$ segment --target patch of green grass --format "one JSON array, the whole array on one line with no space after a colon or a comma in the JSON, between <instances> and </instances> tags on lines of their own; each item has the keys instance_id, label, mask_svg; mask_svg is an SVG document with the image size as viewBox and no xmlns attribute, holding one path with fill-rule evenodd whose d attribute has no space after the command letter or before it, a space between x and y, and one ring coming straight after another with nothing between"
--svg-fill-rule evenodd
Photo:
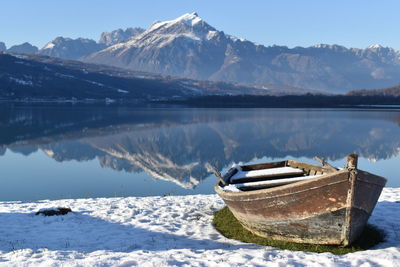
<instances>
[{"instance_id":1,"label":"patch of green grass","mask_svg":"<svg viewBox=\"0 0 400 267\"><path fill-rule=\"evenodd\" d=\"M364 230L359 239L350 246L346 247L326 245L303 244L281 241L269 239L257 236L242 227L238 221L227 207L214 213L213 223L217 230L226 237L248 243L252 243L284 249L298 251L304 251L320 253L326 252L330 252L334 254L345 254L358 251L366 250L383 241L384 241L385 236L382 231L371 225L367 225Z\"/></svg>"}]
</instances>

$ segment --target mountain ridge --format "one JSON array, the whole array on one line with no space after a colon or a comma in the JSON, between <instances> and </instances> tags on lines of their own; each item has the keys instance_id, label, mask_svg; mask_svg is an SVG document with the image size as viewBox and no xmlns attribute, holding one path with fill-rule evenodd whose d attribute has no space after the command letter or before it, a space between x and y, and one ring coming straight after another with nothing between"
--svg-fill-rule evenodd
<instances>
[{"instance_id":1,"label":"mountain ridge","mask_svg":"<svg viewBox=\"0 0 400 267\"><path fill-rule=\"evenodd\" d=\"M261 87L266 86L304 88L310 90L322 90L332 93L345 93L351 90L362 88L368 89L385 88L400 83L400 52L394 49L375 44L364 49L356 48L348 48L338 45L319 44L308 47L266 46L226 34L210 25L196 13L187 13L175 19L154 23L147 29L135 28L119 29L101 34L99 41L83 38L72 39L65 37L58 37L46 44L38 53L54 57L79 60L90 63L103 64L135 71L142 71L191 79L217 81L244 84ZM0 44L0 50L4 50L5 45Z\"/></svg>"},{"instance_id":2,"label":"mountain ridge","mask_svg":"<svg viewBox=\"0 0 400 267\"><path fill-rule=\"evenodd\" d=\"M387 88L377 89L373 89L367 90L365 89L353 90L347 93L346 95L353 96L383 96L400 97L400 84Z\"/></svg>"},{"instance_id":3,"label":"mountain ridge","mask_svg":"<svg viewBox=\"0 0 400 267\"><path fill-rule=\"evenodd\" d=\"M374 45L365 49L349 48L337 45L317 45L305 48L301 47L289 48L285 46L264 46L242 39L226 35L223 31L219 31L208 24L195 13L184 15L176 19L162 22L156 22L145 31L127 42L114 45L99 51L83 59L84 61L112 65L118 67L197 79L250 83L261 85L266 84L282 85L313 89L328 90L332 92L341 93L357 88L375 88L389 86L400 81L396 78L400 73L400 52L390 48Z\"/></svg>"}]
</instances>

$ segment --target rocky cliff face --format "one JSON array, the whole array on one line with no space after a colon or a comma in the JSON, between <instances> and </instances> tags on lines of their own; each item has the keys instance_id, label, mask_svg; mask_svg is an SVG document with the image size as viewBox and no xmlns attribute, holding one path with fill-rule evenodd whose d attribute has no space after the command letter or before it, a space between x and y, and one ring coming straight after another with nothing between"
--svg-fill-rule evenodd
<instances>
[{"instance_id":1,"label":"rocky cliff face","mask_svg":"<svg viewBox=\"0 0 400 267\"><path fill-rule=\"evenodd\" d=\"M104 44L100 44L95 42L94 40L82 38L74 39L61 37L57 37L57 38L50 42L46 44L43 48L39 50L39 54L55 57L69 59L78 59L96 52L106 47Z\"/></svg>"},{"instance_id":2,"label":"rocky cliff face","mask_svg":"<svg viewBox=\"0 0 400 267\"><path fill-rule=\"evenodd\" d=\"M136 27L134 28L128 28L124 30L123 29L119 29L109 32L103 32L98 43L103 44L107 46L115 45L115 44L124 42L144 32L144 29Z\"/></svg>"}]
</instances>

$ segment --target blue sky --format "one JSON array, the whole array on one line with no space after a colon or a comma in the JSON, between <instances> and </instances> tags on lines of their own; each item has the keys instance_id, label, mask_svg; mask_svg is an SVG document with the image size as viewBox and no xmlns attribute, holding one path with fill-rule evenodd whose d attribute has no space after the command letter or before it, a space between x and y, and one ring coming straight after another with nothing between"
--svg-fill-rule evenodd
<instances>
[{"instance_id":1,"label":"blue sky","mask_svg":"<svg viewBox=\"0 0 400 267\"><path fill-rule=\"evenodd\" d=\"M149 0L145 1L123 0L35 0L5 0L1 2L0 29L0 40L6 43L7 47L27 41L39 47L58 36L75 38L80 37L85 37L97 40L102 32L122 28L137 26L147 28L155 21L173 19L185 13L197 12L203 19L216 28L234 36L241 37L265 45L308 46L321 43L334 44L340 44L349 47L364 48L372 44L379 44L400 50L400 36L399 32L400 20L400 1L336 0L337 1L317 0L244 1L206 0L199 1L179 0Z\"/></svg>"}]
</instances>

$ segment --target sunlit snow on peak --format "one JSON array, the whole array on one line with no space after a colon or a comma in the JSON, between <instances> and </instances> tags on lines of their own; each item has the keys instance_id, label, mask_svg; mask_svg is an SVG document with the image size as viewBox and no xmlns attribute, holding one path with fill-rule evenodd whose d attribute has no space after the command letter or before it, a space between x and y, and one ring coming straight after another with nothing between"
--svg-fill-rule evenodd
<instances>
[{"instance_id":1,"label":"sunlit snow on peak","mask_svg":"<svg viewBox=\"0 0 400 267\"><path fill-rule=\"evenodd\" d=\"M52 42L50 42L46 44L42 49L51 49L56 45Z\"/></svg>"},{"instance_id":2,"label":"sunlit snow on peak","mask_svg":"<svg viewBox=\"0 0 400 267\"><path fill-rule=\"evenodd\" d=\"M174 20L177 21L181 21L187 24L191 24L193 26L198 23L203 21L203 19L199 17L197 13L193 12L195 13L187 13L176 19Z\"/></svg>"},{"instance_id":3,"label":"sunlit snow on peak","mask_svg":"<svg viewBox=\"0 0 400 267\"><path fill-rule=\"evenodd\" d=\"M370 49L377 49L382 48L384 47L379 44L373 44L375 45L371 45L367 48Z\"/></svg>"},{"instance_id":4,"label":"sunlit snow on peak","mask_svg":"<svg viewBox=\"0 0 400 267\"><path fill-rule=\"evenodd\" d=\"M173 20L165 21L158 21L152 24L148 30L147 31L149 32L158 29L163 26L169 26L177 23L182 22L189 26L193 26L201 22L204 22L204 20L198 16L198 14L194 12L195 13L187 13Z\"/></svg>"}]
</instances>

